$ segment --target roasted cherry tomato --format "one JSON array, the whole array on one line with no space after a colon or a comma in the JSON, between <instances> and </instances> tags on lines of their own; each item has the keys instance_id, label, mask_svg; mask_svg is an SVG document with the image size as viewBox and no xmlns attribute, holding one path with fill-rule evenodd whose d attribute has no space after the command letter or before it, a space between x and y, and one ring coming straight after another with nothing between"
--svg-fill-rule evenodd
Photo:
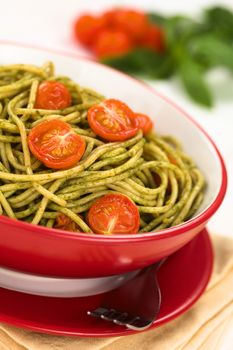
<instances>
[{"instance_id":1,"label":"roasted cherry tomato","mask_svg":"<svg viewBox=\"0 0 233 350\"><path fill-rule=\"evenodd\" d=\"M57 119L42 122L33 128L30 132L28 137L28 141L29 147L33 155L48 167L54 169L64 169L69 168L77 164L77 163L82 157L85 150L85 142L83 138L75 133L68 124L62 121Z\"/></svg>"},{"instance_id":2,"label":"roasted cherry tomato","mask_svg":"<svg viewBox=\"0 0 233 350\"><path fill-rule=\"evenodd\" d=\"M177 165L177 162L175 158L174 158L170 155L168 155L168 158L171 163L175 165Z\"/></svg>"},{"instance_id":3,"label":"roasted cherry tomato","mask_svg":"<svg viewBox=\"0 0 233 350\"><path fill-rule=\"evenodd\" d=\"M81 231L78 225L70 218L66 215L62 213L58 213L58 214L56 217L54 228L61 229L59 230L64 230L74 232L81 232Z\"/></svg>"},{"instance_id":4,"label":"roasted cherry tomato","mask_svg":"<svg viewBox=\"0 0 233 350\"><path fill-rule=\"evenodd\" d=\"M94 43L99 32L101 30L105 27L105 19L102 17L98 17L86 14L87 15L83 15L77 19L74 25L74 33L76 38L83 44L87 46L92 46L93 42Z\"/></svg>"},{"instance_id":5,"label":"roasted cherry tomato","mask_svg":"<svg viewBox=\"0 0 233 350\"><path fill-rule=\"evenodd\" d=\"M131 40L128 35L124 32L120 30L114 30L109 29L109 30L106 29L99 33L99 34L96 39L93 49L96 56L100 59L119 56L126 54L132 49L132 44Z\"/></svg>"},{"instance_id":6,"label":"roasted cherry tomato","mask_svg":"<svg viewBox=\"0 0 233 350\"><path fill-rule=\"evenodd\" d=\"M139 125L139 128L142 129L144 135L148 133L153 127L153 124L151 120L147 115L139 113L135 113L135 117L138 121Z\"/></svg>"},{"instance_id":7,"label":"roasted cherry tomato","mask_svg":"<svg viewBox=\"0 0 233 350\"><path fill-rule=\"evenodd\" d=\"M101 103L92 107L88 111L88 122L90 126L94 133L106 140L111 141L121 141L126 140L132 137L137 133L138 129L138 120L134 116L133 111L124 103L120 101L113 99L107 99Z\"/></svg>"},{"instance_id":8,"label":"roasted cherry tomato","mask_svg":"<svg viewBox=\"0 0 233 350\"><path fill-rule=\"evenodd\" d=\"M126 32L134 42L136 42L142 38L146 29L148 25L148 19L145 13L139 11L128 9L121 8L117 8L115 9L104 13L103 17L109 27L116 28L118 29Z\"/></svg>"},{"instance_id":9,"label":"roasted cherry tomato","mask_svg":"<svg viewBox=\"0 0 233 350\"><path fill-rule=\"evenodd\" d=\"M100 234L104 234L108 235L115 234L133 234L138 232L140 224L140 218L138 209L134 202L126 196L119 193L115 193L111 194L108 194L96 200L92 205L89 211L87 216L88 222L93 232Z\"/></svg>"},{"instance_id":10,"label":"roasted cherry tomato","mask_svg":"<svg viewBox=\"0 0 233 350\"><path fill-rule=\"evenodd\" d=\"M164 34L161 28L155 25L151 25L153 24L149 25L144 33L144 35L141 40L140 45L147 48L154 50L158 52L164 52L165 50L165 39Z\"/></svg>"},{"instance_id":11,"label":"roasted cherry tomato","mask_svg":"<svg viewBox=\"0 0 233 350\"><path fill-rule=\"evenodd\" d=\"M70 106L71 104L71 99L72 101L71 95L69 91L65 85L59 82L53 81L43 81L39 86L37 93L35 105L35 108L42 109L53 109L51 110L63 109Z\"/></svg>"}]
</instances>

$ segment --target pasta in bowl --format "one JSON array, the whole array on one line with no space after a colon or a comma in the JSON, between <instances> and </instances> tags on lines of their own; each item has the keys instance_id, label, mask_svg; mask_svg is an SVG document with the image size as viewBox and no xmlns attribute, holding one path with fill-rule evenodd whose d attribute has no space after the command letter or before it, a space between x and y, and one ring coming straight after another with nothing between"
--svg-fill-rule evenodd
<instances>
[{"instance_id":1,"label":"pasta in bowl","mask_svg":"<svg viewBox=\"0 0 233 350\"><path fill-rule=\"evenodd\" d=\"M0 198L3 215L0 220L0 230L11 230L8 239L0 239L2 253L1 262L4 266L34 273L61 276L95 277L122 273L145 266L173 252L186 243L202 229L223 198L225 185L222 177L225 169L221 159L211 142L198 128L179 111L142 85L124 76L94 63L79 59L82 65L90 69L89 78L80 76L80 85L67 75L57 76L52 63L46 63L40 67L35 65L7 65L0 68L2 83L0 89L1 107L0 134L1 148ZM188 150L183 133L188 133L197 148L203 147L208 159L204 167L194 149ZM214 182L209 179L207 166L217 174L218 180ZM126 87L120 94L117 86L118 80ZM127 91L136 93L132 104L131 92L127 98ZM168 114L166 123L158 116ZM111 78L115 79L116 87L111 88ZM155 119L155 131L151 130ZM140 94L140 103L135 102ZM96 83L103 88L96 89ZM12 260L12 250L16 254ZM184 151L179 143L184 144Z\"/></svg>"},{"instance_id":2,"label":"pasta in bowl","mask_svg":"<svg viewBox=\"0 0 233 350\"><path fill-rule=\"evenodd\" d=\"M28 65L13 65L0 67L3 85L0 89L2 95L1 104L2 111L0 124L1 130L1 147L0 200L2 213L12 218L49 227L53 227L75 232L98 233L107 235L155 231L179 224L192 217L201 204L203 197L204 177L190 157L184 153L177 140L169 136L160 136L151 130L153 125L149 117L143 114L136 114L123 102L113 99L106 99L93 90L82 88L70 78L55 76L53 63L49 62L40 68ZM137 126L138 115L143 122Z\"/></svg>"}]
</instances>

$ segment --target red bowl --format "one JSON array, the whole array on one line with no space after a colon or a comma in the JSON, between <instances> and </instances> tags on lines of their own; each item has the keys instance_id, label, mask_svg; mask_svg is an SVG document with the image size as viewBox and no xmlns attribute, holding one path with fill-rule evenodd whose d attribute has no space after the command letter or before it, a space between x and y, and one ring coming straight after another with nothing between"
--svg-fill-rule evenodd
<instances>
[{"instance_id":1,"label":"red bowl","mask_svg":"<svg viewBox=\"0 0 233 350\"><path fill-rule=\"evenodd\" d=\"M14 63L17 56L17 62L39 64L47 60L51 60L55 63L59 74L64 74L72 77L82 85L91 87L110 97L121 99L130 105L133 109L150 115L155 121L157 131L163 134L172 134L180 139L186 151L191 155L203 172L208 183L204 203L195 217L184 223L168 229L150 233L126 235L116 235L109 237L97 235L93 236L80 233L73 233L36 226L2 216L0 216L0 265L21 271L50 276L75 277L98 277L119 274L144 267L174 252L186 244L204 228L207 222L220 205L225 195L227 180L226 170L221 156L213 142L201 127L195 122L182 110L173 103L142 83L123 74L102 65L83 58L24 46L1 43L1 59L5 64Z\"/></svg>"}]
</instances>

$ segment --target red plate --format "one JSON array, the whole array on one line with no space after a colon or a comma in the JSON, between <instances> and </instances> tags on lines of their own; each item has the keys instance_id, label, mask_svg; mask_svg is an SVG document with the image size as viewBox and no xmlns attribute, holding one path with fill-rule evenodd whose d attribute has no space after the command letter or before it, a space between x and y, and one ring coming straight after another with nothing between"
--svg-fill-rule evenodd
<instances>
[{"instance_id":1,"label":"red plate","mask_svg":"<svg viewBox=\"0 0 233 350\"><path fill-rule=\"evenodd\" d=\"M132 334L135 332L102 320L92 318L86 315L86 311L94 309L100 305L101 301L104 297L104 294L91 297L64 299L34 296L21 293L15 292L0 288L0 321L20 327L42 332L53 334L93 337L106 336L116 336ZM211 274L213 262L213 256L211 244L206 230L205 230L184 247L169 257L159 271L158 276L158 280L161 288L162 300L161 310L157 319L151 328L156 327L173 319L191 307L203 292L209 280Z\"/></svg>"}]
</instances>

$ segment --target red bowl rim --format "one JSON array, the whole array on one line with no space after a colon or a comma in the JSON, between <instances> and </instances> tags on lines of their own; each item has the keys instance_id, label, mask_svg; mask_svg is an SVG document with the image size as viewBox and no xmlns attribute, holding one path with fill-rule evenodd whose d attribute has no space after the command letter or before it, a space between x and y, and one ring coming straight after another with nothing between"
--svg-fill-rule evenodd
<instances>
[{"instance_id":1,"label":"red bowl rim","mask_svg":"<svg viewBox=\"0 0 233 350\"><path fill-rule=\"evenodd\" d=\"M149 232L138 234L116 235L111 236L99 235L91 235L84 233L75 233L54 229L32 224L2 216L0 216L0 223L2 222L11 226L23 229L30 232L33 230L36 234L53 235L54 237L71 239L97 243L101 244L107 242L115 243L139 241L148 241L158 239L166 238L184 233L197 227L208 221L208 220L220 206L225 196L227 185L227 173L223 158L214 142L204 129L185 111L175 103L155 89L151 87L144 82L128 75L115 69L98 62L88 57L65 51L36 46L35 45L5 40L0 40L0 45L9 45L48 52L85 61L89 61L107 70L113 71L116 74L122 75L124 78L132 80L136 84L144 85L142 86L171 105L194 124L209 141L212 145L215 151L221 166L221 185L219 191L214 200L208 207L195 217L181 224L155 232Z\"/></svg>"}]
</instances>

